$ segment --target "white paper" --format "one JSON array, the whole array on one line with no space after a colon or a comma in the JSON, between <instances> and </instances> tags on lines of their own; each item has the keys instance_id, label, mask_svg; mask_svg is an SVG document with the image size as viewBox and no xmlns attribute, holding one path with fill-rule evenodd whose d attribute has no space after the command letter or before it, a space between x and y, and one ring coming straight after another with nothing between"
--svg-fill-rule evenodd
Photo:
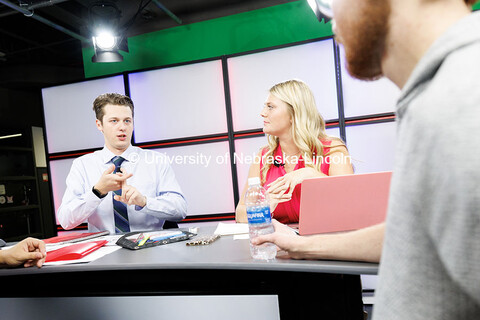
<instances>
[{"instance_id":1,"label":"white paper","mask_svg":"<svg viewBox=\"0 0 480 320\"><path fill-rule=\"evenodd\" d=\"M220 222L217 227L214 233L214 234L218 234L222 236L227 235L229 235L248 234L249 230L248 228L248 224L244 223L224 223Z\"/></svg>"},{"instance_id":2,"label":"white paper","mask_svg":"<svg viewBox=\"0 0 480 320\"><path fill-rule=\"evenodd\" d=\"M249 234L242 234L240 235L234 235L233 238L235 240L242 240L249 239Z\"/></svg>"}]
</instances>

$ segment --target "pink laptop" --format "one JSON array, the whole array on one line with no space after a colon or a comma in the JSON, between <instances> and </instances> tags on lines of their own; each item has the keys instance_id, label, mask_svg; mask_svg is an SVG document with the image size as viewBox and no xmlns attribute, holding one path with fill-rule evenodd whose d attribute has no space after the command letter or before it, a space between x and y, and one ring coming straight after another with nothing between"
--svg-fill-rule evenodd
<instances>
[{"instance_id":1,"label":"pink laptop","mask_svg":"<svg viewBox=\"0 0 480 320\"><path fill-rule=\"evenodd\" d=\"M304 235L355 230L383 222L386 216L390 183L392 172L376 172L378 173L358 174L307 179L302 182L299 223L299 234Z\"/></svg>"}]
</instances>

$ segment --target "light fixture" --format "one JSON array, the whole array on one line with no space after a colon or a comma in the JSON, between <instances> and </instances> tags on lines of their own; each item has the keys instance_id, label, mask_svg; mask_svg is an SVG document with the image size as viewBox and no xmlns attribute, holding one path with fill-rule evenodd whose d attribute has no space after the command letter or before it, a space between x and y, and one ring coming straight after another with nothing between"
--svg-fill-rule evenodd
<instances>
[{"instance_id":1,"label":"light fixture","mask_svg":"<svg viewBox=\"0 0 480 320\"><path fill-rule=\"evenodd\" d=\"M94 46L95 54L92 58L92 62L119 62L123 61L123 56L118 52L121 50L128 52L128 46L125 40L109 31L102 30L92 37L92 41Z\"/></svg>"},{"instance_id":2,"label":"light fixture","mask_svg":"<svg viewBox=\"0 0 480 320\"><path fill-rule=\"evenodd\" d=\"M97 51L92 58L92 62L97 63L122 62L123 60L123 56L117 51Z\"/></svg>"},{"instance_id":3,"label":"light fixture","mask_svg":"<svg viewBox=\"0 0 480 320\"><path fill-rule=\"evenodd\" d=\"M117 4L118 0L90 0L89 13L89 20L88 24L91 34L93 34L93 42L95 53L92 58L92 62L119 62L123 61L123 56L119 53L119 49L128 53L127 33L129 29L134 23L136 19L140 14L152 1L162 10L178 23L181 24L182 20L180 19L169 10L158 0L153 0L139 1L138 9L133 16L120 27L120 20L122 13ZM114 33L107 34L105 30L114 30Z\"/></svg>"},{"instance_id":4,"label":"light fixture","mask_svg":"<svg viewBox=\"0 0 480 320\"><path fill-rule=\"evenodd\" d=\"M98 34L98 35L93 37L94 45L97 47L102 50L107 51L114 49L114 48L116 44L116 38L113 34L112 32L107 31L103 31Z\"/></svg>"},{"instance_id":5,"label":"light fixture","mask_svg":"<svg viewBox=\"0 0 480 320\"><path fill-rule=\"evenodd\" d=\"M326 23L329 22L333 17L332 4L333 0L308 0L308 3L318 19L321 22L323 18L325 24Z\"/></svg>"},{"instance_id":6,"label":"light fixture","mask_svg":"<svg viewBox=\"0 0 480 320\"><path fill-rule=\"evenodd\" d=\"M119 52L119 50L117 42L118 38L113 36L113 39L104 39L101 37L93 37L93 41L95 52L94 56L92 58L92 62L96 63L97 62L123 62L123 56ZM124 51L128 51L128 49Z\"/></svg>"},{"instance_id":7,"label":"light fixture","mask_svg":"<svg viewBox=\"0 0 480 320\"><path fill-rule=\"evenodd\" d=\"M118 28L121 12L114 1L107 0L93 2L89 9L90 27L95 54L92 58L92 62L123 62L123 57L119 52L119 50L128 52L127 38L118 34L124 34Z\"/></svg>"}]
</instances>

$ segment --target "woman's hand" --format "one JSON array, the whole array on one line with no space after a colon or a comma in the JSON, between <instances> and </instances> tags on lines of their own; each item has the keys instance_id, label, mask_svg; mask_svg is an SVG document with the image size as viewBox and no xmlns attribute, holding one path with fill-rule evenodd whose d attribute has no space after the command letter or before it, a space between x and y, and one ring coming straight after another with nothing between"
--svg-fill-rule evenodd
<instances>
[{"instance_id":1,"label":"woman's hand","mask_svg":"<svg viewBox=\"0 0 480 320\"><path fill-rule=\"evenodd\" d=\"M291 200L291 194L285 194L285 191L283 190L276 193L273 193L268 190L267 192L269 197L270 209L273 218L274 212L274 211L279 203L286 202Z\"/></svg>"},{"instance_id":2,"label":"woman's hand","mask_svg":"<svg viewBox=\"0 0 480 320\"><path fill-rule=\"evenodd\" d=\"M312 177L322 176L318 171L313 168L303 168L288 173L281 177L280 177L273 182L267 185L268 189L268 193L270 198L270 202L271 212L273 212L278 204L284 202L290 201L292 197L292 194L297 184L302 183L304 179Z\"/></svg>"},{"instance_id":3,"label":"woman's hand","mask_svg":"<svg viewBox=\"0 0 480 320\"><path fill-rule=\"evenodd\" d=\"M313 168L303 168L288 173L281 177L280 177L273 182L268 185L268 189L269 193L276 194L288 194L291 196L296 185L302 183L306 178L322 176L322 174Z\"/></svg>"}]
</instances>

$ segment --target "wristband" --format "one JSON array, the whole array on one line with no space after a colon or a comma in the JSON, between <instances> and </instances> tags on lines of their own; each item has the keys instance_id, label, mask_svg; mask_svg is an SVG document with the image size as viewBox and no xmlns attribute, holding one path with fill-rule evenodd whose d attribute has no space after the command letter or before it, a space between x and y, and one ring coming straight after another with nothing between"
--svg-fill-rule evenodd
<instances>
[{"instance_id":1,"label":"wristband","mask_svg":"<svg viewBox=\"0 0 480 320\"><path fill-rule=\"evenodd\" d=\"M99 198L101 199L105 197L108 193L106 194L101 194L99 190L95 189L95 186L92 187L92 192Z\"/></svg>"}]
</instances>

